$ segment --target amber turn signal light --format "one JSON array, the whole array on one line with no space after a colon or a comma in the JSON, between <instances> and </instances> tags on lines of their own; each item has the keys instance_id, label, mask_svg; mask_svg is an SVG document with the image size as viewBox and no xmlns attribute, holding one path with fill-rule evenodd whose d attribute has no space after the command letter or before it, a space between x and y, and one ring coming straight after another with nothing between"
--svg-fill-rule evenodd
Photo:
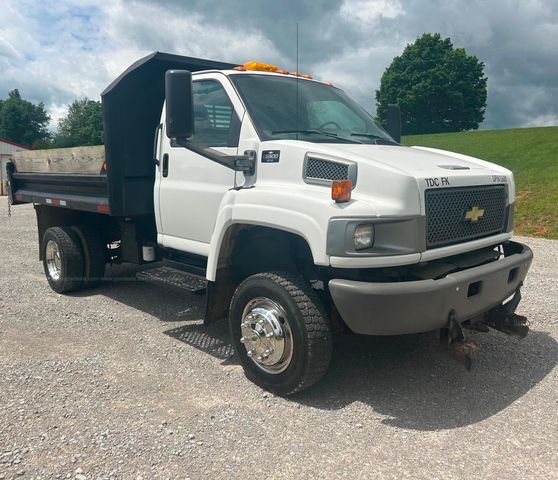
<instances>
[{"instance_id":1,"label":"amber turn signal light","mask_svg":"<svg viewBox=\"0 0 558 480\"><path fill-rule=\"evenodd\" d=\"M332 185L331 196L332 200L338 203L348 202L351 198L352 184L352 180L346 180L333 181Z\"/></svg>"}]
</instances>

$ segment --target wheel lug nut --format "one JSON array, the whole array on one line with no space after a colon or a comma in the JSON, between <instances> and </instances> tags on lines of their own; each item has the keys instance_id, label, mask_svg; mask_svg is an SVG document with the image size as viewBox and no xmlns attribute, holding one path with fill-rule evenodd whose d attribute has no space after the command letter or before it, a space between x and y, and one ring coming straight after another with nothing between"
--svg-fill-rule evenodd
<instances>
[{"instance_id":1,"label":"wheel lug nut","mask_svg":"<svg viewBox=\"0 0 558 480\"><path fill-rule=\"evenodd\" d=\"M270 332L266 334L266 338L273 338L274 334L271 332Z\"/></svg>"},{"instance_id":2,"label":"wheel lug nut","mask_svg":"<svg viewBox=\"0 0 558 480\"><path fill-rule=\"evenodd\" d=\"M245 343L246 339L244 336L240 338L240 342L243 343Z\"/></svg>"},{"instance_id":3,"label":"wheel lug nut","mask_svg":"<svg viewBox=\"0 0 558 480\"><path fill-rule=\"evenodd\" d=\"M256 341L260 338L259 337L258 335L254 335L249 339L252 341Z\"/></svg>"},{"instance_id":4,"label":"wheel lug nut","mask_svg":"<svg viewBox=\"0 0 558 480\"><path fill-rule=\"evenodd\" d=\"M257 360L261 362L264 358L262 357L264 356L259 356L258 355Z\"/></svg>"},{"instance_id":5,"label":"wheel lug nut","mask_svg":"<svg viewBox=\"0 0 558 480\"><path fill-rule=\"evenodd\" d=\"M250 350L247 352L247 356L249 357L252 357L254 354L254 350Z\"/></svg>"}]
</instances>

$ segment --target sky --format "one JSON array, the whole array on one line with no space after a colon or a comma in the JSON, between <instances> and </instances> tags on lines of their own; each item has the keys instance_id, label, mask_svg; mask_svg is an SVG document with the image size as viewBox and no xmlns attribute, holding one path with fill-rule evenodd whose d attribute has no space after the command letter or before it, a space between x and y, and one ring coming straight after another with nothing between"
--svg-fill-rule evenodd
<instances>
[{"instance_id":1,"label":"sky","mask_svg":"<svg viewBox=\"0 0 558 480\"><path fill-rule=\"evenodd\" d=\"M2 0L0 11L0 99L10 91L17 87L24 99L45 103L53 129L74 99L86 97L98 100L102 90L134 61L156 50L235 63L253 60L275 64L287 70L296 70L296 24L299 24L299 69L339 86L371 112L375 113L375 93L383 73L394 57L424 32L437 32L485 63L485 73L488 78L488 104L482 129L558 125L558 0L183 0Z\"/></svg>"}]
</instances>

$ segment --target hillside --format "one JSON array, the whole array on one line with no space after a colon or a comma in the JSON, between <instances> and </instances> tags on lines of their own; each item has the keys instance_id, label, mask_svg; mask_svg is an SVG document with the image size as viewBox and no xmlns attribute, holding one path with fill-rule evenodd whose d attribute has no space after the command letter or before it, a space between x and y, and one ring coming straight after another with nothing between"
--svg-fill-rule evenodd
<instances>
[{"instance_id":1,"label":"hillside","mask_svg":"<svg viewBox=\"0 0 558 480\"><path fill-rule=\"evenodd\" d=\"M425 146L453 151L476 157L499 164L513 171L515 176L517 193L515 224L515 232L519 234L558 239L558 127L531 128L467 132L443 134L419 135L403 137L403 144L410 145Z\"/></svg>"}]
</instances>

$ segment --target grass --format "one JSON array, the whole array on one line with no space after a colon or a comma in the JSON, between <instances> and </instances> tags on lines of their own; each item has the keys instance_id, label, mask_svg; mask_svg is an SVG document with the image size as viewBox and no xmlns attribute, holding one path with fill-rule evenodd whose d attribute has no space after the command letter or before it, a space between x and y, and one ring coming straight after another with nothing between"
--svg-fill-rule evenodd
<instances>
[{"instance_id":1,"label":"grass","mask_svg":"<svg viewBox=\"0 0 558 480\"><path fill-rule=\"evenodd\" d=\"M406 136L402 140L404 144L438 148L457 152L486 160L504 166L514 172L516 186L515 233L524 235L558 239L558 127L531 128L439 134Z\"/></svg>"}]
</instances>

